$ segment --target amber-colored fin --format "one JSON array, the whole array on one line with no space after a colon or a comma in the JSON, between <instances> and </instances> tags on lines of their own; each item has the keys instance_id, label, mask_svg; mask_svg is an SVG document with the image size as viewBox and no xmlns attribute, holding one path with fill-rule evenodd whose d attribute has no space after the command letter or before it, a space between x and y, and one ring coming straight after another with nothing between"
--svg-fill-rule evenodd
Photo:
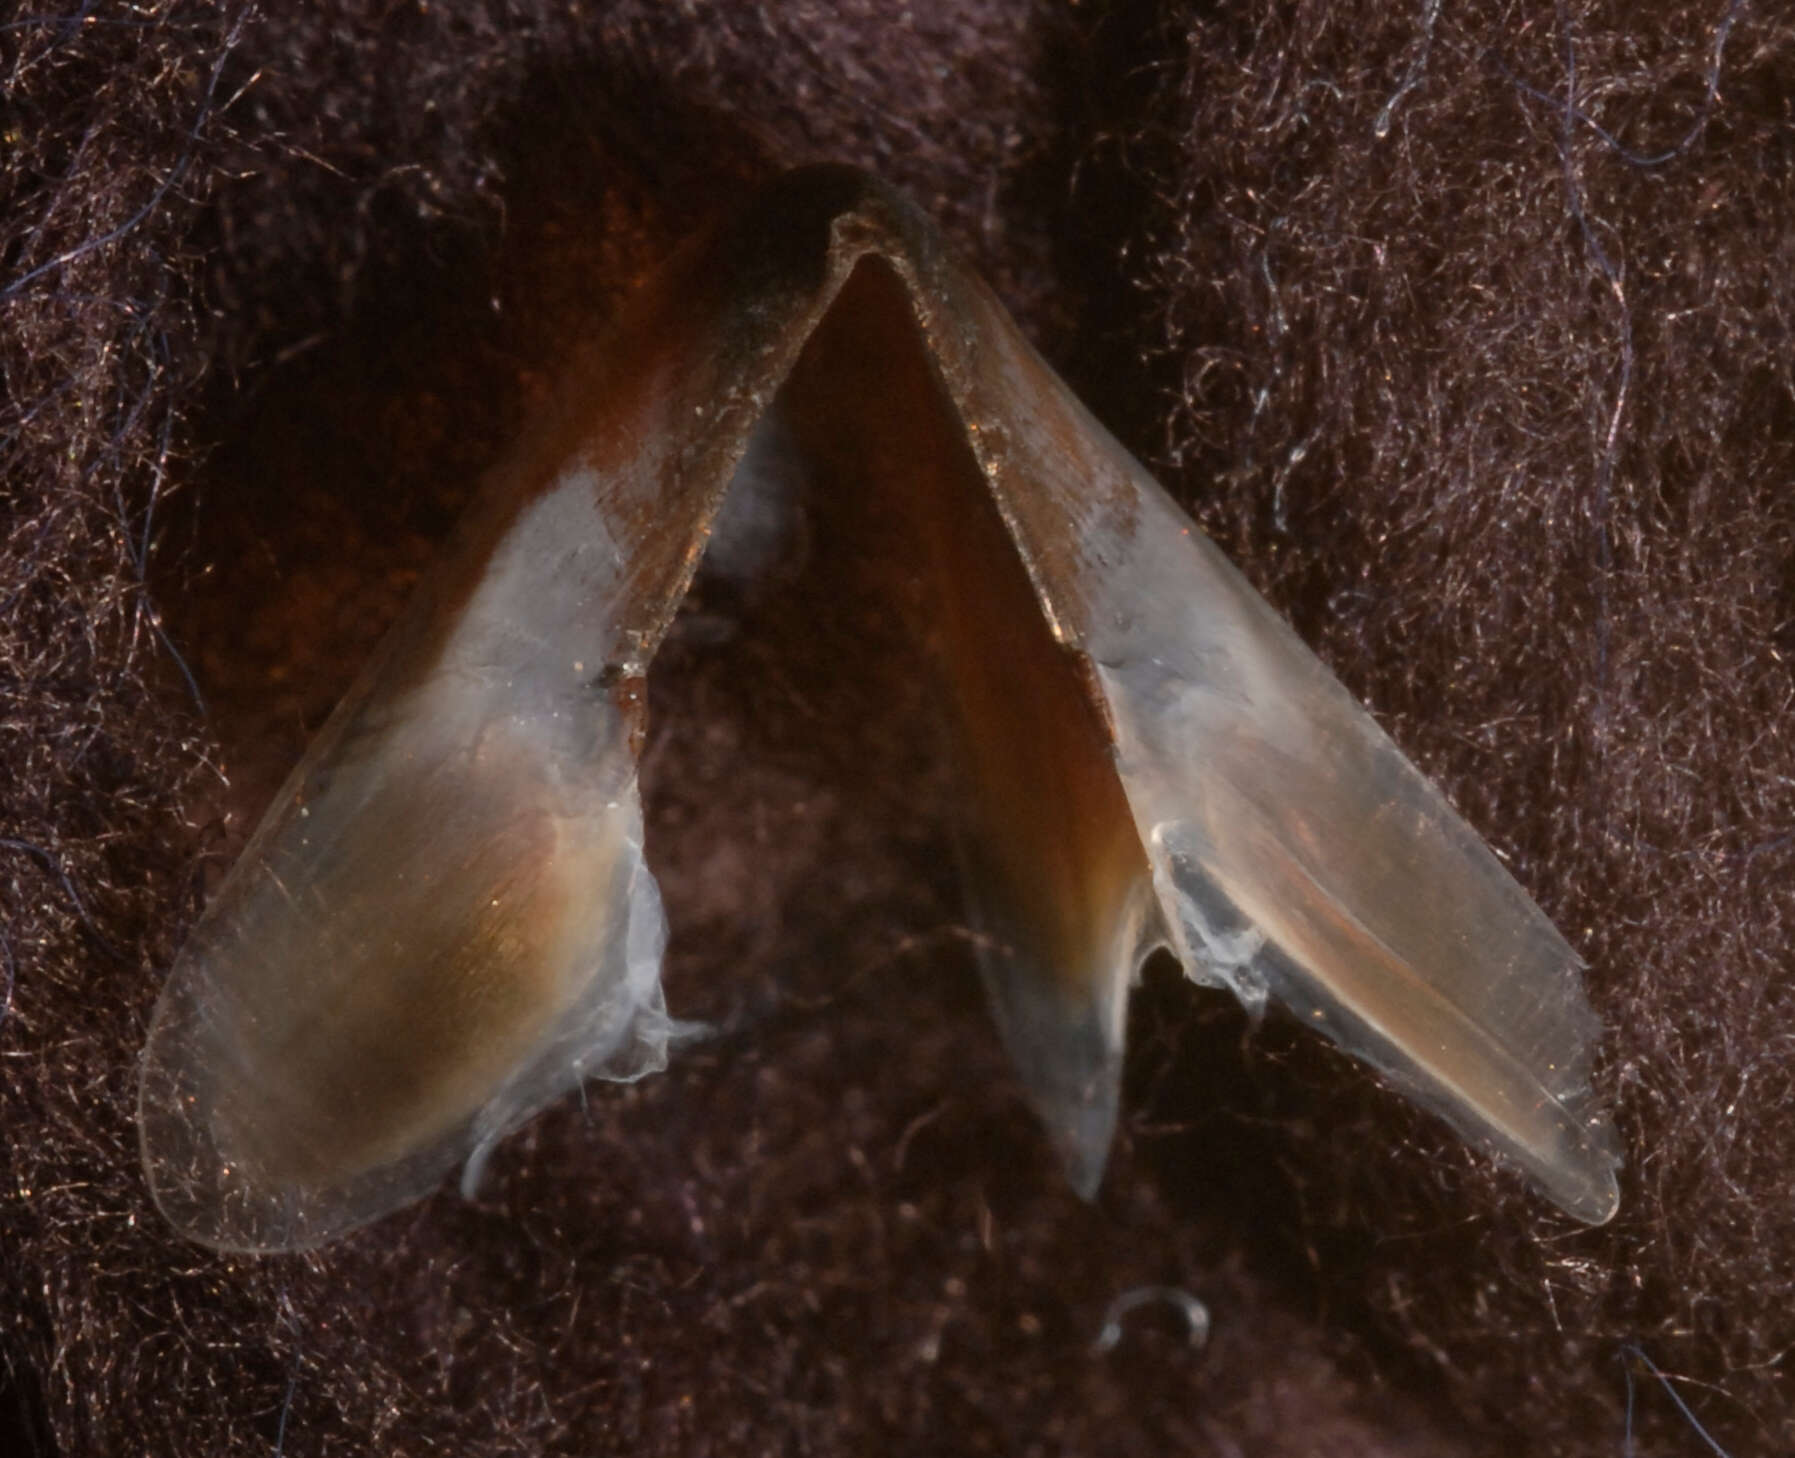
<instances>
[{"instance_id":1,"label":"amber-colored fin","mask_svg":"<svg viewBox=\"0 0 1795 1458\"><path fill-rule=\"evenodd\" d=\"M944 350L944 371L967 415L991 486L1059 637L1094 662L1114 733L1118 768L1152 871L1171 944L1193 978L1228 985L1251 1007L1271 997L1446 1118L1470 1140L1512 1161L1571 1216L1600 1224L1618 1205L1618 1141L1590 1083L1597 1024L1583 992L1581 961L1476 834L1227 561L1008 326L978 283L962 276L946 290L955 317L984 315L977 354Z\"/></svg>"},{"instance_id":2,"label":"amber-colored fin","mask_svg":"<svg viewBox=\"0 0 1795 1458\"><path fill-rule=\"evenodd\" d=\"M805 349L781 399L798 441L844 500L817 503L839 549L857 552L926 646L937 669L942 730L963 787L957 838L978 960L1003 1040L1075 1188L1094 1195L1106 1163L1120 1104L1127 996L1140 962L1163 940L1148 864L1116 769L1111 730L1079 658L1055 638L967 437L967 424L942 387L900 276L876 256L858 264Z\"/></svg>"},{"instance_id":3,"label":"amber-colored fin","mask_svg":"<svg viewBox=\"0 0 1795 1458\"><path fill-rule=\"evenodd\" d=\"M749 456L755 489L790 451L865 493L831 520L865 542L889 535L891 600L938 663L943 729L965 776L964 859L984 971L1003 1037L1078 1189L1095 1191L1117 1119L1127 991L1145 954L1167 943L1196 979L1227 984L1251 1006L1273 997L1520 1168L1572 1215L1599 1222L1615 1209L1615 1137L1589 1086L1595 1028L1575 955L1468 826L1046 366L912 206L861 173L814 167L776 180L740 217L684 247L563 385L488 490L453 551L289 780L170 972L143 1059L140 1120L146 1169L160 1208L192 1237L227 1249L274 1250L318 1243L410 1201L586 1075L631 1078L662 1066L673 1032L658 986L663 913L644 861L636 773L643 676L688 585L739 465L778 402L780 445Z\"/></svg>"}]
</instances>

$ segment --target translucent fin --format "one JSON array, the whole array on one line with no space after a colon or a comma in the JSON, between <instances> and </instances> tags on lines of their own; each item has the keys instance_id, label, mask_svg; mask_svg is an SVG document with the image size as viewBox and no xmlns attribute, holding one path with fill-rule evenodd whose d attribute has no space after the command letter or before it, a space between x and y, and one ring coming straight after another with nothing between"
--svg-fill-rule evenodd
<instances>
[{"instance_id":1,"label":"translucent fin","mask_svg":"<svg viewBox=\"0 0 1795 1458\"><path fill-rule=\"evenodd\" d=\"M584 618L617 575L617 555L597 515L590 473L576 473L524 515L487 562L479 586L445 629L426 600L304 758L181 953L158 1006L143 1060L140 1126L147 1172L160 1208L189 1236L224 1249L282 1249L320 1242L429 1190L450 1170L586 1075L631 1078L663 1066L669 1027L657 979L666 926L645 864L630 725L600 661L581 660L593 640Z\"/></svg>"},{"instance_id":2,"label":"translucent fin","mask_svg":"<svg viewBox=\"0 0 1795 1458\"><path fill-rule=\"evenodd\" d=\"M889 578L884 594L932 653L947 747L960 772L962 796L956 829L979 963L1000 1035L1075 1189L1090 1198L1102 1178L1119 1109L1128 993L1142 958L1163 939L1149 866L1115 767L1110 734L1079 659L1055 640L967 438L965 422L939 386L900 277L882 262L867 259L852 272L807 345L782 396L804 451L836 486L818 512L831 529L831 549L862 553L868 573Z\"/></svg>"},{"instance_id":3,"label":"translucent fin","mask_svg":"<svg viewBox=\"0 0 1795 1458\"><path fill-rule=\"evenodd\" d=\"M658 891L644 863L635 763L644 722L643 675L695 570L723 493L829 292L816 277L838 186L803 209L743 221L747 277L712 257L713 240L697 239L637 295L599 346L572 362L540 416L492 478L458 541L292 775L176 960L153 1017L140 1074L140 1137L148 1182L163 1213L191 1238L225 1249L274 1250L314 1245L424 1194L465 1159L471 1185L496 1139L589 1074L631 1079L663 1066L672 1034L658 980L665 928Z\"/></svg>"},{"instance_id":4,"label":"translucent fin","mask_svg":"<svg viewBox=\"0 0 1795 1458\"><path fill-rule=\"evenodd\" d=\"M956 356L948 331L945 373L977 428L972 438L1046 613L1064 643L1091 656L1112 729L1118 770L1147 854L1171 941L1191 977L1230 986L1250 1008L1270 995L1441 1114L1470 1139L1513 1161L1564 1211L1590 1223L1608 1220L1618 1203L1616 1134L1590 1088L1597 1024L1582 990L1580 960L1484 844L1228 562L1008 326L994 320L979 331L979 352ZM955 315L996 314L980 285L964 279L948 287Z\"/></svg>"},{"instance_id":5,"label":"translucent fin","mask_svg":"<svg viewBox=\"0 0 1795 1458\"><path fill-rule=\"evenodd\" d=\"M1366 1059L1472 1139L1513 1160L1567 1213L1597 1224L1613 1216L1618 1200L1616 1140L1590 1089L1590 1053L1598 1029L1582 992L1579 959L1471 829L1206 543L1192 537L1163 565L1173 581L1207 578L1161 631L1143 627L1100 673L1118 725L1122 770L1181 956L1193 973L1275 998L1349 1051ZM1263 943L1234 966L1208 950L1247 934ZM1159 600L1151 570L1143 564L1142 598Z\"/></svg>"},{"instance_id":6,"label":"translucent fin","mask_svg":"<svg viewBox=\"0 0 1795 1458\"><path fill-rule=\"evenodd\" d=\"M489 486L480 512L289 781L177 960L153 1020L140 1086L143 1157L158 1202L178 1228L217 1247L264 1250L314 1244L399 1206L467 1159L470 1183L497 1138L589 1073L628 1079L662 1066L671 1034L657 979L665 922L644 858L636 776L644 676L745 457L741 507L723 521L722 576L771 590L780 560L807 544L785 489L817 467L842 490L817 493L819 528L846 534L939 662L942 718L965 775L965 864L997 1023L1077 1187L1095 1190L1116 1122L1127 992L1144 954L1169 941L1193 977L1228 985L1254 1010L1272 996L1521 1168L1572 1215L1599 1222L1616 1207L1615 1137L1588 1084L1595 1027L1572 952L1485 846L1125 451L1083 410L913 207L861 173L814 167L774 181L738 219L687 245L582 361Z\"/></svg>"}]
</instances>

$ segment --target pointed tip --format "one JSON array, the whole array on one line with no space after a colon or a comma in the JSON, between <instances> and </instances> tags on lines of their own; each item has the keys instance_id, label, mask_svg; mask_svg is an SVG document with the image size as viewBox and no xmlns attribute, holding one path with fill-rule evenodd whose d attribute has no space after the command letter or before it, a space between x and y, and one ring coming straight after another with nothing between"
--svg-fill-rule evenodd
<instances>
[{"instance_id":1,"label":"pointed tip","mask_svg":"<svg viewBox=\"0 0 1795 1458\"><path fill-rule=\"evenodd\" d=\"M1063 1109L1059 1118L1049 1123L1049 1134L1070 1185L1079 1197L1088 1203L1094 1202L1105 1174L1117 1117L1117 1087L1112 1084L1105 1090L1094 1090L1095 1097L1084 1104Z\"/></svg>"},{"instance_id":2,"label":"pointed tip","mask_svg":"<svg viewBox=\"0 0 1795 1458\"><path fill-rule=\"evenodd\" d=\"M997 1026L1032 1106L1042 1121L1071 1185L1084 1200L1093 1200L1102 1181L1118 1117L1124 1052L1120 1002L1108 977L1076 990L1013 954L992 953L982 961Z\"/></svg>"}]
</instances>

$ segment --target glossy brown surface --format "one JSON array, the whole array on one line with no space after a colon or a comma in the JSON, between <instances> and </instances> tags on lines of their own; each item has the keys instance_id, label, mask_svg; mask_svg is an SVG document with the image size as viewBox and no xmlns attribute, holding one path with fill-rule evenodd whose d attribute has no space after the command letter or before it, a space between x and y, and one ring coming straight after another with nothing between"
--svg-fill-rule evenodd
<instances>
[{"instance_id":1,"label":"glossy brown surface","mask_svg":"<svg viewBox=\"0 0 1795 1458\"><path fill-rule=\"evenodd\" d=\"M172 972L144 1058L144 1155L162 1207L199 1239L252 1249L317 1242L405 1202L589 1073L631 1078L662 1064L670 1031L657 984L663 921L640 845L638 685L688 588L727 491L770 417L791 430L790 455L750 456L749 471L806 478L821 551L845 554L937 663L942 726L964 775L963 854L981 962L1004 1039L1079 1188L1100 1179L1119 1097L1126 994L1145 954L1167 943L1194 979L1227 985L1255 1009L1270 993L1520 1168L1573 1215L1601 1221L1615 1208L1614 1137L1588 1084L1594 1027L1574 954L1451 807L1057 379L916 210L862 173L815 167L780 178L735 220L685 246L564 380L463 531L460 544L298 770Z\"/></svg>"},{"instance_id":2,"label":"glossy brown surface","mask_svg":"<svg viewBox=\"0 0 1795 1458\"><path fill-rule=\"evenodd\" d=\"M1117 773L1103 706L1078 654L1055 639L954 409L921 344L909 298L887 264L870 258L858 265L806 349L784 395L801 441L839 501L816 503L834 550L854 550L936 663L942 724L964 793L960 848L981 963L1004 1037L1075 1183L1088 1196L1099 1182L1116 1115L1127 987L1156 924L1150 871Z\"/></svg>"}]
</instances>

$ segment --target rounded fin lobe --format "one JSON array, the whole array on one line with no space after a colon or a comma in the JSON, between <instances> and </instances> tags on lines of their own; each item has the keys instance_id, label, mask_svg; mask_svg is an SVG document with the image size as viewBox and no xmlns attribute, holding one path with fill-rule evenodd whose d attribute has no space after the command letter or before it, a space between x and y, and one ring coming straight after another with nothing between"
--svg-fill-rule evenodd
<instances>
[{"instance_id":1,"label":"rounded fin lobe","mask_svg":"<svg viewBox=\"0 0 1795 1458\"><path fill-rule=\"evenodd\" d=\"M423 1195L464 1157L473 1167L508 1129L590 1073L632 1078L664 1065L669 1023L657 977L666 924L643 854L635 764L642 714L613 690L639 681L689 583L713 515L762 412L848 267L833 228L843 214L894 206L879 185L846 169L815 169L771 185L735 224L691 241L624 308L599 347L577 354L457 531L457 539L302 760L204 914L164 984L139 1072L140 1146L153 1197L176 1228L213 1247L261 1251L313 1246Z\"/></svg>"},{"instance_id":2,"label":"rounded fin lobe","mask_svg":"<svg viewBox=\"0 0 1795 1458\"><path fill-rule=\"evenodd\" d=\"M150 1184L163 1213L190 1237L221 1249L276 1250L316 1245L428 1191L451 1169L586 1076L614 1072L628 1078L664 1064L668 1024L657 978L665 923L643 860L633 775L615 799L581 804L506 727L490 728L477 752L402 731L305 767L308 792L292 795L227 880L175 965L153 1021L142 1065L140 1131Z\"/></svg>"},{"instance_id":3,"label":"rounded fin lobe","mask_svg":"<svg viewBox=\"0 0 1795 1458\"><path fill-rule=\"evenodd\" d=\"M644 861L630 714L606 684L586 613L601 623L618 556L594 514L589 473L576 471L510 528L445 626L439 596L422 596L294 771L177 958L153 1017L140 1074L140 1138L151 1191L171 1223L202 1244L258 1252L316 1245L428 1192L452 1169L589 1074L633 1077L664 1064L669 1026L658 981L665 918Z\"/></svg>"}]
</instances>

